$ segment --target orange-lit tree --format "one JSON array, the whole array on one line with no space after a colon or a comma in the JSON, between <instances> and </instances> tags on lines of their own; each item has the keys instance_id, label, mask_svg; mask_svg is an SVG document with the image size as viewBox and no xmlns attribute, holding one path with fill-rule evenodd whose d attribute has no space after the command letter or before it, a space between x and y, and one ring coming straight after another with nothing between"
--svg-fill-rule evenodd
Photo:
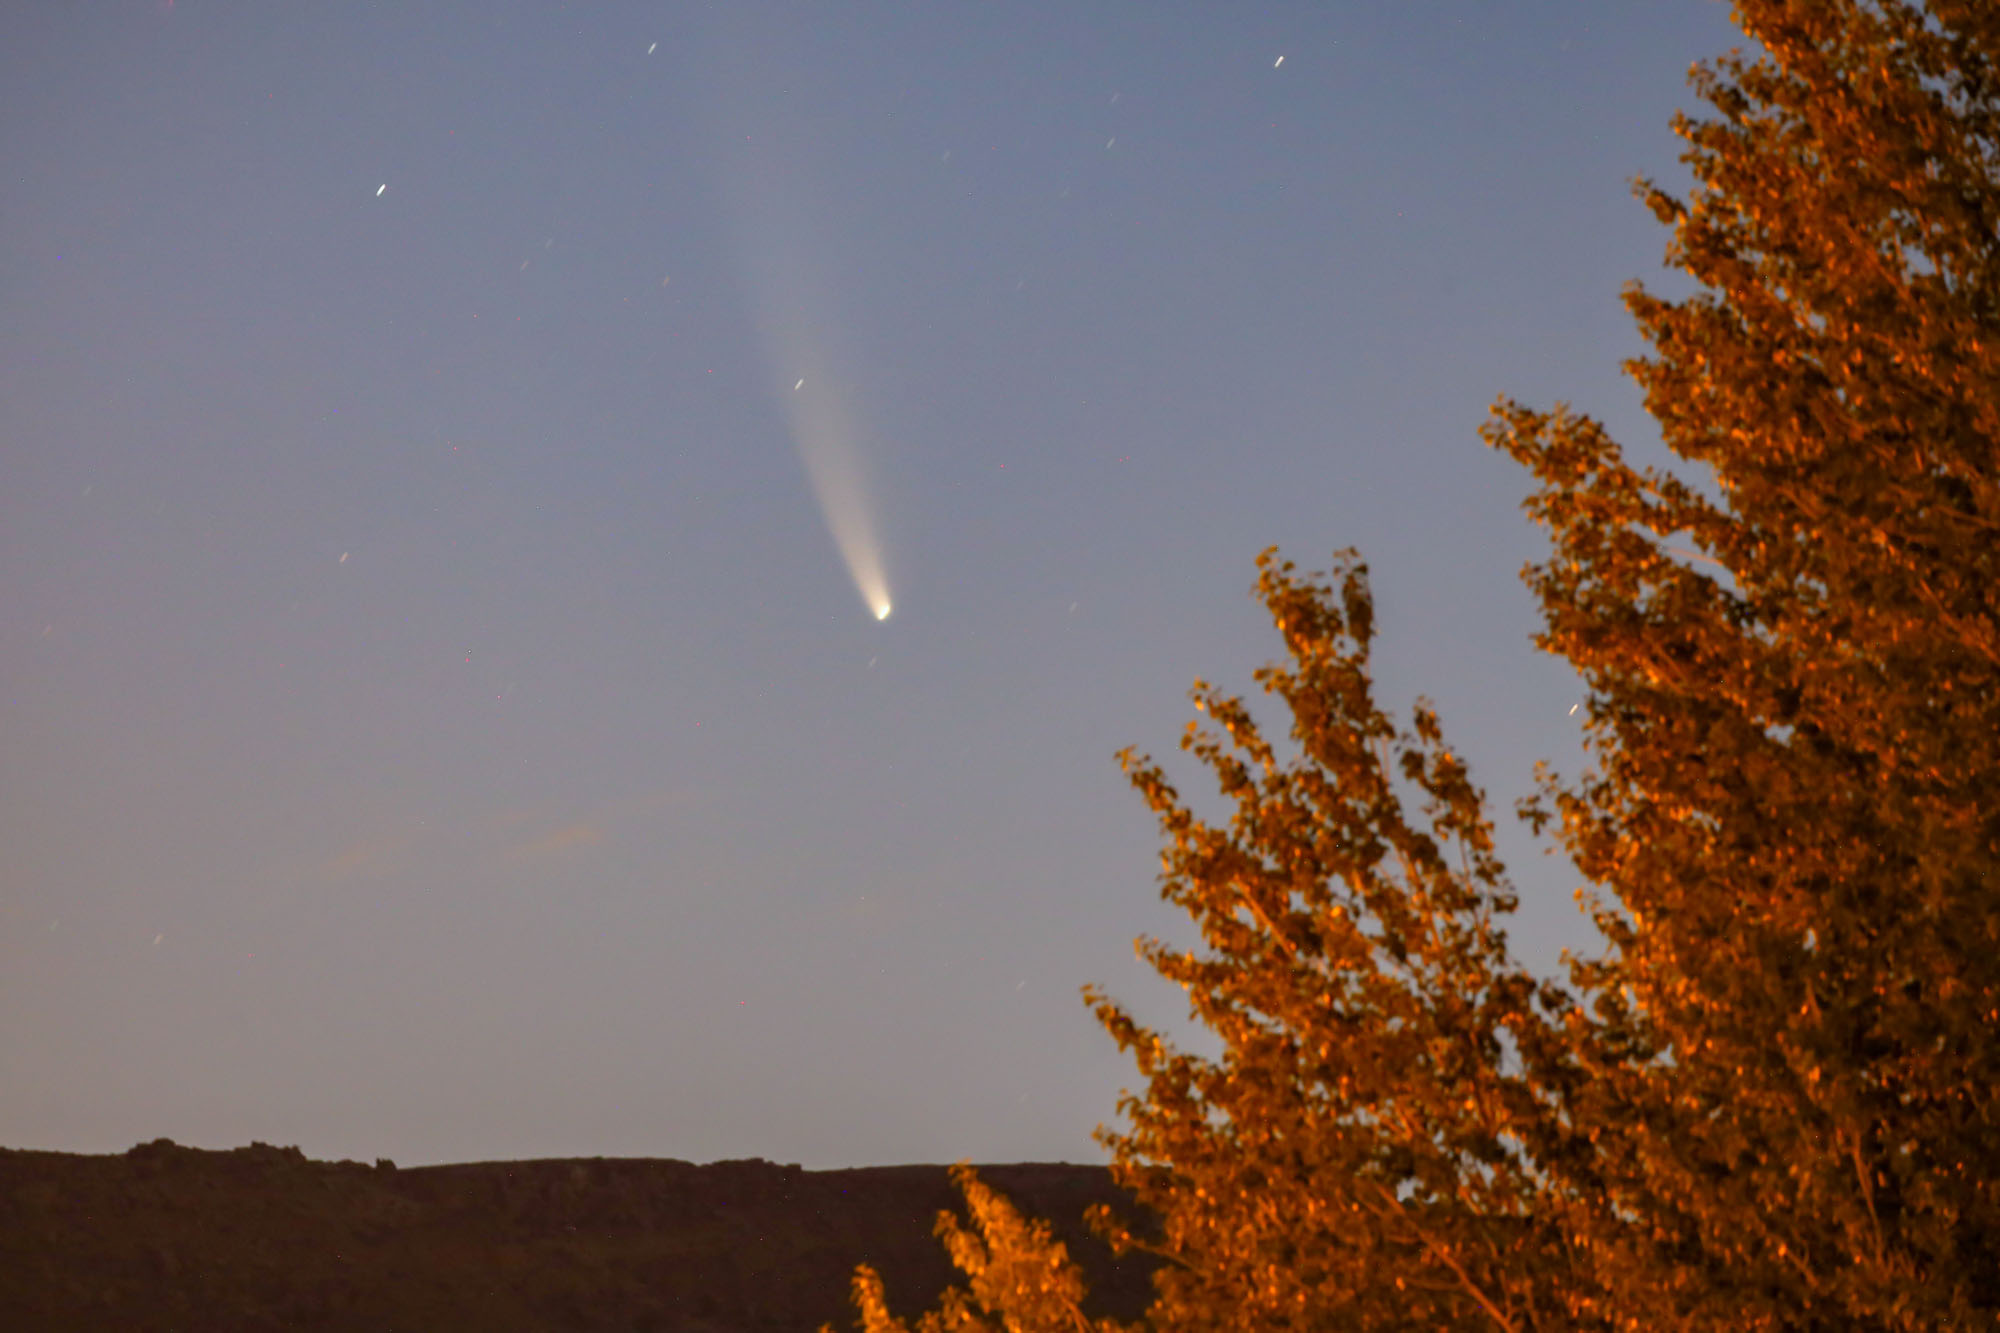
<instances>
[{"instance_id":1,"label":"orange-lit tree","mask_svg":"<svg viewBox=\"0 0 2000 1333\"><path fill-rule=\"evenodd\" d=\"M967 1275L969 1289L953 1287L943 1294L938 1308L919 1317L914 1333L1129 1333L1112 1319L1089 1320L1081 1310L1085 1289L1080 1272L1046 1224L1024 1219L1009 1201L979 1180L969 1164L961 1162L952 1168L952 1177L964 1196L974 1227L969 1231L948 1211L938 1213L935 1230L958 1268ZM909 1325L889 1313L883 1281L871 1267L862 1264L853 1278L852 1298L859 1314L859 1333L913 1333ZM834 1333L831 1325L824 1325L819 1333Z\"/></svg>"},{"instance_id":2,"label":"orange-lit tree","mask_svg":"<svg viewBox=\"0 0 2000 1333\"><path fill-rule=\"evenodd\" d=\"M1164 895L1198 923L1207 953L1183 953L1146 939L1140 950L1159 973L1187 989L1195 1016L1222 1039L1222 1055L1211 1061L1173 1050L1106 998L1087 990L1101 1020L1149 1080L1147 1097L1123 1099L1131 1130L1099 1136L1116 1152L1115 1174L1163 1221L1157 1323L1171 1329L1534 1327L1565 1312L1568 1236L1579 1224L1549 1174L1572 1147L1563 1107L1580 1071L1570 1049L1572 1005L1558 988L1538 985L1509 956L1500 922L1515 904L1493 852L1483 800L1425 704L1401 731L1375 706L1368 664L1374 613L1363 566L1348 554L1327 581L1302 577L1267 551L1256 587L1290 653L1256 677L1291 713L1290 745L1268 741L1242 702L1197 682L1195 704L1215 726L1190 726L1182 745L1206 764L1233 810L1223 825L1196 818L1155 763L1126 753L1127 772L1161 820Z\"/></svg>"},{"instance_id":3,"label":"orange-lit tree","mask_svg":"<svg viewBox=\"0 0 2000 1333\"><path fill-rule=\"evenodd\" d=\"M1290 743L1267 742L1240 701L1196 686L1214 728L1186 738L1232 809L1225 823L1197 819L1150 760L1125 758L1165 832L1163 892L1201 927L1205 953L1141 946L1223 1044L1214 1061L1179 1053L1094 991L1094 1010L1147 1077L1124 1132L1102 1132L1117 1177L1161 1220L1164 1268L1148 1323L1160 1329L1923 1329L1990 1327L2000 1315L2000 9L1992 0L1738 0L1735 17L1761 49L1696 71L1713 117L1678 121L1696 186L1685 200L1641 183L1697 293L1671 301L1634 286L1625 298L1652 350L1631 366L1668 447L1701 481L1631 465L1594 420L1502 402L1486 434L1538 478L1528 512L1551 533L1552 557L1526 572L1544 610L1540 642L1586 678L1592 771L1572 783L1548 776L1524 814L1557 836L1595 894L1606 948L1558 987L1533 980L1508 955L1500 925L1512 905L1478 793L1426 707L1400 730L1375 706L1367 667L1372 613L1362 568L1349 557L1322 582L1266 556L1257 585L1289 652L1259 679L1291 712Z\"/></svg>"},{"instance_id":4,"label":"orange-lit tree","mask_svg":"<svg viewBox=\"0 0 2000 1333\"><path fill-rule=\"evenodd\" d=\"M1627 292L1652 355L1631 365L1669 449L1713 478L1719 499L1627 462L1593 421L1502 405L1489 435L1540 480L1529 511L1552 532L1553 557L1528 575L1544 609L1542 643L1588 679L1596 771L1574 786L1548 782L1536 817L1553 819L1573 860L1623 908L1607 959L1582 977L1595 995L1629 997L1626 1024L1652 1057L1613 1072L1633 1111L1602 1140L1601 1165L1620 1210L1644 1224L1590 1252L1621 1277L1621 1312L1640 1320L1666 1309L1712 1327L1987 1327L2000 1309L2000 534L2000 5L1795 2L1736 5L1762 56L1730 56L1696 76L1717 117L1679 123L1697 188L1685 201L1642 183L1644 198L1675 233L1668 257L1702 287L1686 301ZM1670 535L1692 544L1693 561L1667 549Z\"/></svg>"}]
</instances>

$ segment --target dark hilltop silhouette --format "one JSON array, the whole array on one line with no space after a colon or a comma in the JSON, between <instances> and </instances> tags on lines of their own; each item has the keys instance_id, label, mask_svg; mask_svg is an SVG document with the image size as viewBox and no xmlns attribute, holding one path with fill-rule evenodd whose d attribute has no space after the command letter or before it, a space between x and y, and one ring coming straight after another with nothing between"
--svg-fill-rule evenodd
<instances>
[{"instance_id":1,"label":"dark hilltop silhouette","mask_svg":"<svg viewBox=\"0 0 2000 1333\"><path fill-rule=\"evenodd\" d=\"M814 1171L752 1159L699 1165L673 1160L599 1158L479 1163L415 1168L308 1160L297 1148L190 1149L162 1140L104 1156L0 1149L0 1328L19 1333L41 1330L183 1330L216 1333L257 1330L481 1331L646 1330L669 1333L809 1333L825 1322L853 1326L848 1294L854 1266L866 1261L884 1275L893 1312L913 1317L958 1278L932 1228L938 1210L964 1211L943 1164ZM1144 1216L1099 1166L1033 1163L976 1167L980 1176L1029 1216L1048 1219L1088 1279L1086 1314L1133 1318L1150 1302L1153 1261L1138 1255L1117 1262L1081 1221L1090 1203L1109 1202L1125 1216Z\"/></svg>"}]
</instances>

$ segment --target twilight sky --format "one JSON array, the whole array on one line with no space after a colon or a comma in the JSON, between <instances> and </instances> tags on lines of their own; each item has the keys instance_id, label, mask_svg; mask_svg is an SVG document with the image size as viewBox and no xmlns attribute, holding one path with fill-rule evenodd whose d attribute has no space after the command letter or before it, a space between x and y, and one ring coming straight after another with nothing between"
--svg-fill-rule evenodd
<instances>
[{"instance_id":1,"label":"twilight sky","mask_svg":"<svg viewBox=\"0 0 2000 1333\"><path fill-rule=\"evenodd\" d=\"M1474 435L1496 394L1591 411L1645 456L1656 437L1618 363L1640 346L1616 293L1632 277L1661 284L1665 233L1628 194L1635 173L1682 181L1669 124L1691 63L1740 39L1706 0L1240 4L260 4L6 5L0 39L0 1145L105 1152L161 1135L204 1147L296 1142L310 1155L419 1162L563 1155L768 1158L819 1167L925 1161L1104 1160L1089 1134L1138 1076L1080 1002L1089 981L1179 1034L1185 1000L1132 958L1134 935L1191 936L1156 894L1156 832L1113 752L1174 749L1195 675L1241 691L1280 644L1247 591L1267 544L1312 569L1352 543L1374 571L1380 700L1400 717L1426 692L1493 799L1524 906L1514 940L1541 967L1584 939L1567 864L1544 856L1507 813L1538 757L1577 770L1576 679L1529 643L1537 618L1516 571L1543 546L1517 508L1526 480ZM864 600L875 567L895 610L879 623Z\"/></svg>"}]
</instances>

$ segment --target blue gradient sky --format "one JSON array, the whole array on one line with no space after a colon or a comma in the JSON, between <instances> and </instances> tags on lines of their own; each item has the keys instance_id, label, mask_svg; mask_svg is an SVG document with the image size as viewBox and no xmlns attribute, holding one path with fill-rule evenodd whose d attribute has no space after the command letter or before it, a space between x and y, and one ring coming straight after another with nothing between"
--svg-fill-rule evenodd
<instances>
[{"instance_id":1,"label":"blue gradient sky","mask_svg":"<svg viewBox=\"0 0 2000 1333\"><path fill-rule=\"evenodd\" d=\"M1533 649L1524 477L1474 436L1496 394L1592 411L1643 453L1655 437L1617 363L1640 347L1616 294L1627 279L1658 281L1665 234L1628 193L1633 174L1682 180L1669 124L1691 63L1737 41L1723 8L1705 1L1272 5L107 4L6 6L0 37L0 1144L104 1152L163 1134L188 1144L297 1143L312 1155L427 1161L554 1155L759 1156L817 1166L1104 1157L1088 1135L1137 1077L1077 998L1090 981L1177 1032L1185 1001L1132 959L1135 934L1188 935L1155 893L1156 833L1112 758L1121 745L1171 752L1196 674L1240 690L1279 646L1247 592L1267 544L1312 568L1356 544L1374 570L1383 702L1429 693L1496 804L1524 906L1515 941L1539 965L1583 940L1570 873L1504 815L1540 757L1577 769L1576 681ZM896 611L877 624L836 552L793 437L802 357L843 411Z\"/></svg>"}]
</instances>

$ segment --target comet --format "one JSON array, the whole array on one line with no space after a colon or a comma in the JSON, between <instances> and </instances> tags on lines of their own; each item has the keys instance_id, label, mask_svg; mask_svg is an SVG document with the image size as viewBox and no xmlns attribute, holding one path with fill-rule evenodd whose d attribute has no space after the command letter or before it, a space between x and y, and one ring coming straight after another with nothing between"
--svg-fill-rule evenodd
<instances>
[{"instance_id":1,"label":"comet","mask_svg":"<svg viewBox=\"0 0 2000 1333\"><path fill-rule=\"evenodd\" d=\"M864 604L878 621L887 620L892 607L872 505L857 442L857 431L845 394L838 389L839 378L816 367L789 391L778 396L789 431L828 531ZM825 354L814 347L806 330L793 320L779 319L765 325L787 361L808 355L818 362ZM803 392L805 382L814 384L813 392Z\"/></svg>"},{"instance_id":2,"label":"comet","mask_svg":"<svg viewBox=\"0 0 2000 1333\"><path fill-rule=\"evenodd\" d=\"M791 148L810 132L786 118L777 102L745 100L726 109L731 143L748 144L728 166L722 194L731 207L735 247L750 300L752 321L765 350L772 403L784 421L828 533L866 609L880 623L893 609L866 456L872 437L858 407L859 378L846 358L857 316L827 279L840 267L827 262L827 251L840 240L813 223L827 211L816 206L806 154L795 156Z\"/></svg>"}]
</instances>

